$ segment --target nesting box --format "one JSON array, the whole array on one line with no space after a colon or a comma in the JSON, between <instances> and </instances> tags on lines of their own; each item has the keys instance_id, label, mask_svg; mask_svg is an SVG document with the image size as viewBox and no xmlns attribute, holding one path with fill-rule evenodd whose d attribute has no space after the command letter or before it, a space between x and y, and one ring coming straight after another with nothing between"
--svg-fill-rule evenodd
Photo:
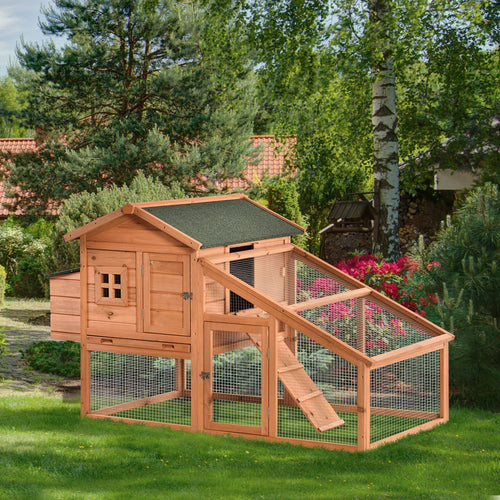
<instances>
[{"instance_id":1,"label":"nesting box","mask_svg":"<svg viewBox=\"0 0 500 500\"><path fill-rule=\"evenodd\" d=\"M447 347L452 335L290 243L291 236L304 233L302 228L241 195L129 204L66 235L66 240L80 239L81 268L51 276L52 338L81 341L81 411L85 416L169 426L178 429L224 433L351 450L363 450L395 438L442 423L448 419Z\"/></svg>"}]
</instances>

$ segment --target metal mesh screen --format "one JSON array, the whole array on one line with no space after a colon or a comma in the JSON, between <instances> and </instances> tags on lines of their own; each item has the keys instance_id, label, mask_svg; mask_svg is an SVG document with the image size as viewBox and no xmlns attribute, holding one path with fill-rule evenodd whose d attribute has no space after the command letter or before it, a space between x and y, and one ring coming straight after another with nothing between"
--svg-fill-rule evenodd
<instances>
[{"instance_id":1,"label":"metal mesh screen","mask_svg":"<svg viewBox=\"0 0 500 500\"><path fill-rule=\"evenodd\" d=\"M212 416L213 422L220 422L243 425L261 426L262 420L261 388L262 384L262 361L261 354L253 342L259 342L260 338L256 334L248 335L244 333L221 331L214 331L213 336L212 383L213 397Z\"/></svg>"},{"instance_id":2,"label":"metal mesh screen","mask_svg":"<svg viewBox=\"0 0 500 500\"><path fill-rule=\"evenodd\" d=\"M332 273L307 264L305 260L298 260L292 252L240 259L218 264L220 268L247 283L276 301L283 304L293 304L325 296L338 294L348 290L342 280ZM224 314L242 311L253 308L252 304L236 294L227 290L222 286L212 280L206 279L205 304L207 312Z\"/></svg>"},{"instance_id":3,"label":"metal mesh screen","mask_svg":"<svg viewBox=\"0 0 500 500\"><path fill-rule=\"evenodd\" d=\"M95 351L91 353L91 411L98 411L98 413L117 417L185 425L190 425L191 401L187 388L188 372L185 361L171 358L145 356Z\"/></svg>"},{"instance_id":4,"label":"metal mesh screen","mask_svg":"<svg viewBox=\"0 0 500 500\"><path fill-rule=\"evenodd\" d=\"M327 401L336 411L345 423L333 429L320 433L297 404L295 394L290 394L284 387L282 383L278 381L278 436L283 437L342 444L357 444L357 368L343 359L301 333L297 333L295 344L291 346L310 381L298 375L297 382L303 385L313 383Z\"/></svg>"},{"instance_id":5,"label":"metal mesh screen","mask_svg":"<svg viewBox=\"0 0 500 500\"><path fill-rule=\"evenodd\" d=\"M366 355L373 356L395 350L431 338L431 335L423 327L416 325L390 309L386 304L371 300L367 300L365 310L365 322L366 328L365 341Z\"/></svg>"},{"instance_id":6,"label":"metal mesh screen","mask_svg":"<svg viewBox=\"0 0 500 500\"><path fill-rule=\"evenodd\" d=\"M440 354L438 350L420 356L395 363L372 371L370 379L372 412L371 419L371 442L373 443L417 426L438 417L440 410Z\"/></svg>"},{"instance_id":7,"label":"metal mesh screen","mask_svg":"<svg viewBox=\"0 0 500 500\"><path fill-rule=\"evenodd\" d=\"M425 340L430 337L430 333L423 327L407 318L384 303L370 297L345 300L303 310L297 312L303 317L324 330L369 356L374 356ZM243 259L219 264L221 268L249 284L281 304L291 305L330 296L335 300L335 296L349 290L341 278L308 262L306 258L300 259L292 253L284 253ZM253 304L213 281L207 279L206 292L206 302L207 312L217 312L221 314L251 312Z\"/></svg>"},{"instance_id":8,"label":"metal mesh screen","mask_svg":"<svg viewBox=\"0 0 500 500\"><path fill-rule=\"evenodd\" d=\"M358 337L357 328L358 324L357 307L358 299L349 299L351 300L342 301L322 306L299 311L299 315L353 347L358 349Z\"/></svg>"},{"instance_id":9,"label":"metal mesh screen","mask_svg":"<svg viewBox=\"0 0 500 500\"><path fill-rule=\"evenodd\" d=\"M296 260L296 302L301 302L326 296L334 295L348 291L350 289L334 274L312 266L304 260Z\"/></svg>"}]
</instances>

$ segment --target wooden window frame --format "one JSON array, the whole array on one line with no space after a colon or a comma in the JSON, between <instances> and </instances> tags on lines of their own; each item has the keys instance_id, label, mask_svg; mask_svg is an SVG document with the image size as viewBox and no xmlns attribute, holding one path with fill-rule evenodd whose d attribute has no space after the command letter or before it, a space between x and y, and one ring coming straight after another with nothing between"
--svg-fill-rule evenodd
<instances>
[{"instance_id":1,"label":"wooden window frame","mask_svg":"<svg viewBox=\"0 0 500 500\"><path fill-rule=\"evenodd\" d=\"M95 272L95 303L101 305L109 305L128 306L128 296L127 269L125 265L121 267L96 267ZM107 296L105 290L107 290Z\"/></svg>"}]
</instances>

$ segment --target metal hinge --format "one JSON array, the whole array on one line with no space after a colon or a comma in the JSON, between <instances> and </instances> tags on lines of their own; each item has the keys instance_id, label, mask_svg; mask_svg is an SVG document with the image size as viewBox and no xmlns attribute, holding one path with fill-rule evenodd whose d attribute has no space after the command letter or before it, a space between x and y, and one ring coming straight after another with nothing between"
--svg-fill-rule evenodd
<instances>
[{"instance_id":1,"label":"metal hinge","mask_svg":"<svg viewBox=\"0 0 500 500\"><path fill-rule=\"evenodd\" d=\"M211 373L207 372L202 371L200 374L200 377L204 380L208 380L210 378L210 374Z\"/></svg>"},{"instance_id":2,"label":"metal hinge","mask_svg":"<svg viewBox=\"0 0 500 500\"><path fill-rule=\"evenodd\" d=\"M144 276L144 266L142 263L141 268L141 276Z\"/></svg>"},{"instance_id":3,"label":"metal hinge","mask_svg":"<svg viewBox=\"0 0 500 500\"><path fill-rule=\"evenodd\" d=\"M182 298L185 300L192 300L193 298L193 293L191 292L183 292L182 294Z\"/></svg>"}]
</instances>

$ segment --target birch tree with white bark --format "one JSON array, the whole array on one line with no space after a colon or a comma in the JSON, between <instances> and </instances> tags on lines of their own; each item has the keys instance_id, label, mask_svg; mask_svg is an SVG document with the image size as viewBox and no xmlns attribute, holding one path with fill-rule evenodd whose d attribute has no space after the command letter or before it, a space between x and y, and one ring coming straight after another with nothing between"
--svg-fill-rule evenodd
<instances>
[{"instance_id":1,"label":"birch tree with white bark","mask_svg":"<svg viewBox=\"0 0 500 500\"><path fill-rule=\"evenodd\" d=\"M399 181L399 148L397 130L396 89L395 69L391 43L390 0L369 0L368 4L369 12L369 22L373 38L374 58L372 65L372 116L374 193L378 219L376 229L376 241L377 249L390 259L396 259L399 255L399 202L400 198Z\"/></svg>"}]
</instances>

